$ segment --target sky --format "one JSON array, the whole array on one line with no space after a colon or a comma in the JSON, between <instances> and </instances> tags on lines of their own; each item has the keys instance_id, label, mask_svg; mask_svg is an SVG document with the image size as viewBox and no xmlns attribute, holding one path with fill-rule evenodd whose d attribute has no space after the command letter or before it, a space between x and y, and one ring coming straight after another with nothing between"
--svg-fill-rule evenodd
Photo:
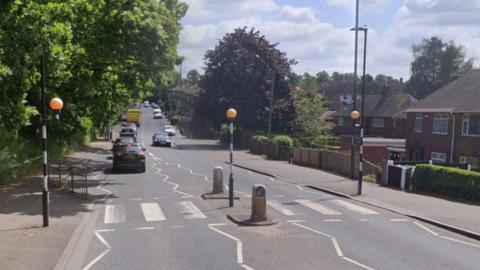
<instances>
[{"instance_id":1,"label":"sky","mask_svg":"<svg viewBox=\"0 0 480 270\"><path fill-rule=\"evenodd\" d=\"M354 32L349 29L355 26L355 0L182 0L189 5L189 9L182 21L183 29L180 35L179 53L185 57L183 65L184 74L191 69L196 69L203 74L203 56L207 50L212 49L224 35L244 26L258 30L272 43L278 43L277 48L286 53L288 58L294 58L299 63L292 67L294 72L301 74L307 72L313 75L325 69L330 74L334 71L352 73L354 68ZM407 80L410 76L410 64L412 60L411 45L420 43L426 37L437 36L446 41L452 41L465 47L466 58L475 58L475 68L480 64L480 0L360 0L359 25L368 27L367 64L367 73L374 75L382 73ZM359 44L358 67L361 72L363 54L363 33L359 31Z\"/></svg>"}]
</instances>

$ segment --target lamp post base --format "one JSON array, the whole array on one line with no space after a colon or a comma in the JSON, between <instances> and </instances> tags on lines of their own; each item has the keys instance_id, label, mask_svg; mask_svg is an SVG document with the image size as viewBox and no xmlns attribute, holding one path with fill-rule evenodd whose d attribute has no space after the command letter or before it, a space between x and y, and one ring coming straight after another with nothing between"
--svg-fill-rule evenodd
<instances>
[{"instance_id":1,"label":"lamp post base","mask_svg":"<svg viewBox=\"0 0 480 270\"><path fill-rule=\"evenodd\" d=\"M234 174L230 173L229 180L229 207L233 207L234 205L234 199L233 182L233 175Z\"/></svg>"},{"instance_id":2,"label":"lamp post base","mask_svg":"<svg viewBox=\"0 0 480 270\"><path fill-rule=\"evenodd\" d=\"M49 225L49 205L48 207L49 201L49 191L44 188L42 192L43 211L43 227L48 227Z\"/></svg>"}]
</instances>

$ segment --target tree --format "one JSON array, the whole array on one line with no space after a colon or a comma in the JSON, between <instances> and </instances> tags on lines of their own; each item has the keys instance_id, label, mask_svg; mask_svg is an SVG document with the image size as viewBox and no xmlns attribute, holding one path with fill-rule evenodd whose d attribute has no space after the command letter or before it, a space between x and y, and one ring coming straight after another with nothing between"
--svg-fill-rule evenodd
<instances>
[{"instance_id":1,"label":"tree","mask_svg":"<svg viewBox=\"0 0 480 270\"><path fill-rule=\"evenodd\" d=\"M286 54L276 48L277 44L272 44L258 31L254 29L248 30L244 27L237 29L223 37L213 50L207 51L205 55L205 73L199 83L202 89L192 122L195 122L198 126L205 127L207 122L214 128L218 130L220 124L226 122L225 111L230 107L234 107L238 112L236 123L245 129L249 130L266 129L271 95L272 80L274 76L273 130L279 132L288 130L293 119L293 109L291 99L291 90L288 80L292 73L290 67L296 61L287 59Z\"/></svg>"},{"instance_id":2,"label":"tree","mask_svg":"<svg viewBox=\"0 0 480 270\"><path fill-rule=\"evenodd\" d=\"M314 93L298 88L294 92L295 121L295 132L300 138L304 138L308 140L314 137L329 135L332 127L330 123L326 122L320 118L327 110L324 104L322 95L319 93Z\"/></svg>"},{"instance_id":3,"label":"tree","mask_svg":"<svg viewBox=\"0 0 480 270\"><path fill-rule=\"evenodd\" d=\"M422 98L454 79L454 75L460 75L472 69L473 63L473 59L465 60L465 56L464 47L460 45L457 46L453 41L446 43L436 36L429 39L424 39L421 44L412 45L412 52L414 59L411 65L411 76L407 86L408 90L418 98Z\"/></svg>"},{"instance_id":4,"label":"tree","mask_svg":"<svg viewBox=\"0 0 480 270\"><path fill-rule=\"evenodd\" d=\"M200 76L197 70L195 69L188 71L186 78L187 82L187 83L192 84L196 84L198 81Z\"/></svg>"}]
</instances>

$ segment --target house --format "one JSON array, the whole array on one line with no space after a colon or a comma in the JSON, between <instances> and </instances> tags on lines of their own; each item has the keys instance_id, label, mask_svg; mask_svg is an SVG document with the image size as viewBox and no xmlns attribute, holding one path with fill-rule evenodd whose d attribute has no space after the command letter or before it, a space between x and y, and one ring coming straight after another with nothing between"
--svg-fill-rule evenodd
<instances>
[{"instance_id":1,"label":"house","mask_svg":"<svg viewBox=\"0 0 480 270\"><path fill-rule=\"evenodd\" d=\"M430 160L441 163L465 163L478 166L480 157L480 70L473 70L458 78L429 95L406 110L407 116L408 133L407 138L407 150L409 159L414 160Z\"/></svg>"},{"instance_id":2,"label":"house","mask_svg":"<svg viewBox=\"0 0 480 270\"><path fill-rule=\"evenodd\" d=\"M196 84L185 83L181 83L173 88L168 92L168 95L171 100L175 101L175 105L182 114L187 116L191 116L194 108L195 103L199 95L200 91L200 87Z\"/></svg>"},{"instance_id":3,"label":"house","mask_svg":"<svg viewBox=\"0 0 480 270\"><path fill-rule=\"evenodd\" d=\"M417 101L415 98L409 95L389 95L387 92L380 95L365 95L364 116L365 116L364 137L371 137L398 138L404 139L407 134L407 123L406 114L402 112ZM354 105L350 104L348 105L343 105L335 114L336 122L337 124L333 131L335 135L352 135L353 124L350 115ZM361 99L357 103L357 110L360 111L361 105Z\"/></svg>"}]
</instances>

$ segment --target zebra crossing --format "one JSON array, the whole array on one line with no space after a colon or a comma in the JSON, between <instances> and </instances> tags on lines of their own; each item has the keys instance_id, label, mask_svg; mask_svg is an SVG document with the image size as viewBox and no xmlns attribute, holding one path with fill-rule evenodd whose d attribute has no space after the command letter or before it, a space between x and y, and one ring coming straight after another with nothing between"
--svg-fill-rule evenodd
<instances>
[{"instance_id":1,"label":"zebra crossing","mask_svg":"<svg viewBox=\"0 0 480 270\"><path fill-rule=\"evenodd\" d=\"M277 200L268 200L268 207L277 211L286 216L304 215L307 209L312 210L317 213L324 216L340 216L346 212L340 212L339 208L344 209L346 211L362 215L378 215L379 213L375 211L356 204L351 203L347 201L338 199L329 200L329 206L322 202L304 199L295 199L293 203L283 203ZM138 210L143 214L144 221L148 223L166 221L167 217L158 202L138 202ZM178 212L183 218L188 220L195 219L207 219L207 217L191 200L185 200L172 203ZM127 215L125 205L119 204L105 205L105 209L104 224L118 224L127 222ZM335 210L331 207L335 205Z\"/></svg>"}]
</instances>

